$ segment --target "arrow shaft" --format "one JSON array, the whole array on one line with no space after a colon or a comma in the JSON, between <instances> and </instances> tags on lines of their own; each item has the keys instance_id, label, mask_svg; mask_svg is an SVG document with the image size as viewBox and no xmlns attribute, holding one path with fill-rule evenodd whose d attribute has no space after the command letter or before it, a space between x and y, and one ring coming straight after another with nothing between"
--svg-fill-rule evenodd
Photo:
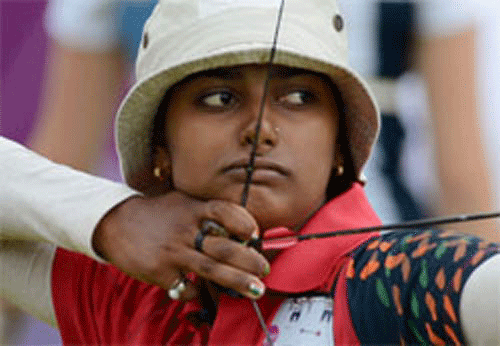
<instances>
[{"instance_id":1,"label":"arrow shaft","mask_svg":"<svg viewBox=\"0 0 500 346\"><path fill-rule=\"evenodd\" d=\"M419 228L432 227L441 225L482 220L496 218L500 218L500 212L489 212L473 214L466 214L443 217L430 218L401 223L365 227L361 228L340 230L329 232L314 234L309 234L293 236L287 235L273 237L273 238L260 241L262 248L274 248L276 244L280 244L281 248L285 248L296 244L301 241L317 239L321 239L340 236L358 234L374 232L378 231L401 230L413 228Z\"/></svg>"}]
</instances>

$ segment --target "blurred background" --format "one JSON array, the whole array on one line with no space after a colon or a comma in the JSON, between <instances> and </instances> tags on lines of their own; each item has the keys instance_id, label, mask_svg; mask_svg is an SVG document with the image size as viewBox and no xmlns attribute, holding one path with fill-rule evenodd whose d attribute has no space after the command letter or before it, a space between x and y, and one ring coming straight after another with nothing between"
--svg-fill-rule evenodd
<instances>
[{"instance_id":1,"label":"blurred background","mask_svg":"<svg viewBox=\"0 0 500 346\"><path fill-rule=\"evenodd\" d=\"M366 171L368 196L384 222L416 219L421 217L493 210L500 206L500 64L498 60L500 53L500 2L493 0L417 0L413 1L339 0L350 39L350 57L352 66L369 81L380 104L383 115L383 126L379 142ZM142 27L157 0L0 0L0 70L0 135L16 140L56 161L115 180L120 178L113 141L113 117L120 100L133 81L132 67ZM25 345L60 345L60 340L56 331L26 316L8 304L0 303L0 344ZM496 241L500 240L496 220L452 227Z\"/></svg>"},{"instance_id":2,"label":"blurred background","mask_svg":"<svg viewBox=\"0 0 500 346\"><path fill-rule=\"evenodd\" d=\"M120 100L133 81L133 63L142 32L143 25L157 0L0 0L0 57L1 69L0 92L0 135L13 139L54 160L88 172L120 181L118 162L113 143L113 119ZM11 305L0 301L0 345L57 345L61 343L57 331L23 314Z\"/></svg>"}]
</instances>

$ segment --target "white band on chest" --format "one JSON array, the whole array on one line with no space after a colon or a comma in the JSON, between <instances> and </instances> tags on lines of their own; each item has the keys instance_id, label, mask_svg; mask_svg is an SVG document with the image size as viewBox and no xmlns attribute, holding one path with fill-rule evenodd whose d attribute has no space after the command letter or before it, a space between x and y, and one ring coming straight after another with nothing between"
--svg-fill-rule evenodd
<instances>
[{"instance_id":1,"label":"white band on chest","mask_svg":"<svg viewBox=\"0 0 500 346\"><path fill-rule=\"evenodd\" d=\"M329 297L321 296L311 297L291 298L284 301L275 316L269 329L273 342L273 346L298 346L302 345L307 346L321 345L334 346L333 331L333 299Z\"/></svg>"}]
</instances>

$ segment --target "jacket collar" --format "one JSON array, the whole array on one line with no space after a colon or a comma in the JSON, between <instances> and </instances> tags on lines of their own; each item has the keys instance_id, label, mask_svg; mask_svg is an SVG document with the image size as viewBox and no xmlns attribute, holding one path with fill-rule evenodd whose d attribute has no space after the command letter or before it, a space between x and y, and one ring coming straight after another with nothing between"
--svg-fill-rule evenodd
<instances>
[{"instance_id":1,"label":"jacket collar","mask_svg":"<svg viewBox=\"0 0 500 346\"><path fill-rule=\"evenodd\" d=\"M286 293L297 293L309 291L325 291L331 288L332 281L337 275L346 259L353 250L369 239L379 234L377 231L369 233L303 241L280 252L271 263L271 273L263 280L268 289ZM299 232L299 234L311 234L377 225L381 224L380 220L370 205L361 185L356 183L349 190L328 202L311 218ZM283 232L283 229L268 230L264 235L276 232Z\"/></svg>"}]
</instances>

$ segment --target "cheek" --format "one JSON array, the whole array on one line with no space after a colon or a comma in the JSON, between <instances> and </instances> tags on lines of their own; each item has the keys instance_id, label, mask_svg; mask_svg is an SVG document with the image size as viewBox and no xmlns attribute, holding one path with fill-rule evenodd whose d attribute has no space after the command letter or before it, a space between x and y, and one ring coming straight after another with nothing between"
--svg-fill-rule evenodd
<instances>
[{"instance_id":1,"label":"cheek","mask_svg":"<svg viewBox=\"0 0 500 346\"><path fill-rule=\"evenodd\" d=\"M175 181L180 181L180 179L189 180L194 173L202 175L205 171L203 168L208 163L208 159L203 159L210 151L209 145L202 142L202 139L193 132L180 132L173 137L170 143L170 147L172 171Z\"/></svg>"},{"instance_id":2,"label":"cheek","mask_svg":"<svg viewBox=\"0 0 500 346\"><path fill-rule=\"evenodd\" d=\"M297 146L295 151L299 154L304 164L301 168L310 172L310 174L321 181L325 179L318 179L322 177L328 180L334 164L336 136L336 127L328 123L326 124L317 124L309 129L303 131L303 138L302 142L305 145Z\"/></svg>"},{"instance_id":3,"label":"cheek","mask_svg":"<svg viewBox=\"0 0 500 346\"><path fill-rule=\"evenodd\" d=\"M334 142L326 143L317 141L319 142L314 143L316 150L308 155L306 155L306 160L308 160L308 167L303 167L308 168L309 172L308 177L309 175L310 184L312 185L311 189L316 193L325 192L335 164L334 155Z\"/></svg>"},{"instance_id":4,"label":"cheek","mask_svg":"<svg viewBox=\"0 0 500 346\"><path fill-rule=\"evenodd\" d=\"M175 188L193 194L197 194L206 187L208 188L218 168L218 164L224 151L226 143L220 140L220 135L216 132L207 131L206 129L198 130L196 126L180 126L169 142L172 170L172 177Z\"/></svg>"},{"instance_id":5,"label":"cheek","mask_svg":"<svg viewBox=\"0 0 500 346\"><path fill-rule=\"evenodd\" d=\"M294 143L292 151L295 169L294 182L294 187L289 192L289 196L293 196L290 201L289 209L294 211L301 220L322 205L326 198L326 193L334 162L334 146L335 140L329 130L326 130L324 126L308 126L288 140L292 143Z\"/></svg>"}]
</instances>

